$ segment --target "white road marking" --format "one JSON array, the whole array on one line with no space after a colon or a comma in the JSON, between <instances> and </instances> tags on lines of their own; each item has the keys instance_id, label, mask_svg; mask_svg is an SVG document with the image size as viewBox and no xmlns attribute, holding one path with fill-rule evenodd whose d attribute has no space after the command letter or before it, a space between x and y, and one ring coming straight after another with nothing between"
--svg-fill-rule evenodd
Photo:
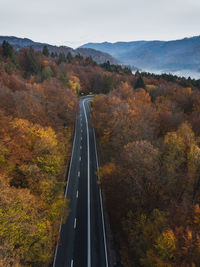
<instances>
[{"instance_id":1,"label":"white road marking","mask_svg":"<svg viewBox=\"0 0 200 267\"><path fill-rule=\"evenodd\" d=\"M75 217L74 224L74 230L76 227L76 223L77 221Z\"/></svg>"},{"instance_id":2,"label":"white road marking","mask_svg":"<svg viewBox=\"0 0 200 267\"><path fill-rule=\"evenodd\" d=\"M106 239L105 228L104 213L103 209L102 196L101 187L99 190L100 197L101 211L102 217L103 233L104 243L104 247L106 262L106 267L108 267L108 261L107 248ZM94 141L95 147L96 160L97 166L97 171L99 171L98 157L97 154L96 139L95 132L93 128Z\"/></svg>"},{"instance_id":3,"label":"white road marking","mask_svg":"<svg viewBox=\"0 0 200 267\"><path fill-rule=\"evenodd\" d=\"M70 163L69 171L68 174L68 178L67 185L65 193L65 199L67 196L69 183L70 181L71 168L73 156L74 155L74 151L76 139L76 124L75 126L75 133L73 145L71 158Z\"/></svg>"},{"instance_id":4,"label":"white road marking","mask_svg":"<svg viewBox=\"0 0 200 267\"><path fill-rule=\"evenodd\" d=\"M78 198L79 194L79 191L77 190L76 198Z\"/></svg>"},{"instance_id":5,"label":"white road marking","mask_svg":"<svg viewBox=\"0 0 200 267\"><path fill-rule=\"evenodd\" d=\"M73 260L71 260L71 267L73 267Z\"/></svg>"},{"instance_id":6,"label":"white road marking","mask_svg":"<svg viewBox=\"0 0 200 267\"><path fill-rule=\"evenodd\" d=\"M79 157L79 161L81 161L81 157Z\"/></svg>"},{"instance_id":7,"label":"white road marking","mask_svg":"<svg viewBox=\"0 0 200 267\"><path fill-rule=\"evenodd\" d=\"M62 225L62 221L59 228L59 232L61 232Z\"/></svg>"},{"instance_id":8,"label":"white road marking","mask_svg":"<svg viewBox=\"0 0 200 267\"><path fill-rule=\"evenodd\" d=\"M91 267L91 228L90 230L91 225L90 220L91 220L90 215L91 217L90 210L90 157L89 140L89 136L88 121L85 108L85 100L83 100L83 108L86 122L87 140L87 148L88 154L87 152L88 162L88 232L88 243L87 241L88 248L87 263L87 267Z\"/></svg>"},{"instance_id":9,"label":"white road marking","mask_svg":"<svg viewBox=\"0 0 200 267\"><path fill-rule=\"evenodd\" d=\"M78 171L78 177L80 177L80 171Z\"/></svg>"},{"instance_id":10,"label":"white road marking","mask_svg":"<svg viewBox=\"0 0 200 267\"><path fill-rule=\"evenodd\" d=\"M82 146L80 146L80 149L82 149Z\"/></svg>"},{"instance_id":11,"label":"white road marking","mask_svg":"<svg viewBox=\"0 0 200 267\"><path fill-rule=\"evenodd\" d=\"M81 136L81 140L82 142L82 138Z\"/></svg>"},{"instance_id":12,"label":"white road marking","mask_svg":"<svg viewBox=\"0 0 200 267\"><path fill-rule=\"evenodd\" d=\"M76 126L77 122L76 120L75 129L74 138L73 142L72 153L70 161L70 165L68 175L68 179L66 188L65 193L65 194L64 198L68 197L67 196L68 189L70 177L71 171L72 160L73 158L75 145L76 139ZM57 244L54 256L53 267L55 267L57 254L58 248L58 244ZM61 232L62 224L62 217L61 220L61 224L60 222L59 232Z\"/></svg>"}]
</instances>

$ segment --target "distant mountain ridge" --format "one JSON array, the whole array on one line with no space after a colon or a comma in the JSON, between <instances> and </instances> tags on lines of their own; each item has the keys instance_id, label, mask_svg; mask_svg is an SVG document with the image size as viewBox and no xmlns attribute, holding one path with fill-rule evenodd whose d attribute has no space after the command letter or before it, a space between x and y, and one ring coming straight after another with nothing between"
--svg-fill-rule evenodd
<instances>
[{"instance_id":1,"label":"distant mountain ridge","mask_svg":"<svg viewBox=\"0 0 200 267\"><path fill-rule=\"evenodd\" d=\"M45 45L48 47L50 53L54 52L55 53L59 54L60 53L64 53L66 56L69 52L74 56L80 54L84 57L90 57L90 56L98 63L103 63L108 61L112 64L120 64L120 62L113 57L107 53L106 53L89 48L84 48L72 49L71 47L65 46L56 46L45 43L35 42L27 38L20 38L13 36L0 36L0 45L2 44L4 40L10 43L15 49L28 48L32 46L34 50L41 51Z\"/></svg>"},{"instance_id":2,"label":"distant mountain ridge","mask_svg":"<svg viewBox=\"0 0 200 267\"><path fill-rule=\"evenodd\" d=\"M80 47L85 48L90 48L98 50L102 52L108 53L114 57L118 60L127 65L132 65L136 66L141 69L148 71L178 72L183 71L189 71L196 72L200 74L200 36L196 36L194 37L171 41L144 41L122 42L111 43L107 42L101 43L89 43Z\"/></svg>"}]
</instances>

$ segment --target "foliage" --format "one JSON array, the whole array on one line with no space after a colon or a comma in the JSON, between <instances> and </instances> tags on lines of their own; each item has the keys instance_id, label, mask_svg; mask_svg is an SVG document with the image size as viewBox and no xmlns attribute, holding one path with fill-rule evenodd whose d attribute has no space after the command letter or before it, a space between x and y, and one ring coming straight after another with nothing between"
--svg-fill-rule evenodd
<instances>
[{"instance_id":1,"label":"foliage","mask_svg":"<svg viewBox=\"0 0 200 267\"><path fill-rule=\"evenodd\" d=\"M48 57L49 55L49 51L47 46L46 45L43 47L43 51L42 52L44 56Z\"/></svg>"},{"instance_id":2,"label":"foliage","mask_svg":"<svg viewBox=\"0 0 200 267\"><path fill-rule=\"evenodd\" d=\"M119 251L123 265L128 267L149 266L156 267L161 266L165 267L198 266L200 258L199 241L200 169L200 153L199 140L200 128L199 111L200 95L198 90L193 87L181 87L179 83L174 84L148 76L144 76L145 90L141 88L134 91L132 86L137 85L138 74L132 84L122 83L106 95L100 95L95 97L92 102L92 122L95 128L99 146L101 161L101 165L99 174L102 188L105 197L105 201L115 238L119 246Z\"/></svg>"},{"instance_id":3,"label":"foliage","mask_svg":"<svg viewBox=\"0 0 200 267\"><path fill-rule=\"evenodd\" d=\"M70 155L71 140L76 114L78 110L78 101L73 86L63 86L59 79L60 71L56 62L46 58L41 52L36 52L30 47L29 51L25 49L17 52L11 49L19 62L19 68L13 63L12 54L8 53L1 63L0 78L0 198L0 266L47 266L51 263L59 233L58 232L61 216L64 223L69 212L68 201L64 199L63 193L65 184L63 180L64 171ZM72 76L71 80L78 83L78 78Z\"/></svg>"},{"instance_id":4,"label":"foliage","mask_svg":"<svg viewBox=\"0 0 200 267\"><path fill-rule=\"evenodd\" d=\"M141 88L145 89L145 85L143 80L141 76L140 75L137 79L135 86L135 89L140 88Z\"/></svg>"},{"instance_id":5,"label":"foliage","mask_svg":"<svg viewBox=\"0 0 200 267\"><path fill-rule=\"evenodd\" d=\"M92 122L96 130L101 158L100 180L113 232L120 248L120 254L124 266L198 266L200 261L199 231L200 219L199 213L200 197L200 149L199 145L200 127L200 96L198 81L166 75L157 76L138 72L134 76L128 68L107 63L99 65L90 58L85 58L79 54L75 56L62 54L51 53L51 57L44 51L35 51L31 48L16 51L8 44L0 48L0 191L0 266L49 266L58 236L60 217L69 213L68 202L63 200L63 189L65 185L63 178L64 168L70 156L70 142L78 106L77 95L97 94L92 101ZM144 81L135 91L139 77Z\"/></svg>"},{"instance_id":6,"label":"foliage","mask_svg":"<svg viewBox=\"0 0 200 267\"><path fill-rule=\"evenodd\" d=\"M2 44L3 54L3 55L5 58L12 57L14 52L13 48L8 42L4 40Z\"/></svg>"},{"instance_id":7,"label":"foliage","mask_svg":"<svg viewBox=\"0 0 200 267\"><path fill-rule=\"evenodd\" d=\"M28 75L34 74L36 75L40 73L41 69L41 64L37 55L31 47L29 50L30 51L25 52L25 57L26 63L25 61L26 67L26 71Z\"/></svg>"}]
</instances>

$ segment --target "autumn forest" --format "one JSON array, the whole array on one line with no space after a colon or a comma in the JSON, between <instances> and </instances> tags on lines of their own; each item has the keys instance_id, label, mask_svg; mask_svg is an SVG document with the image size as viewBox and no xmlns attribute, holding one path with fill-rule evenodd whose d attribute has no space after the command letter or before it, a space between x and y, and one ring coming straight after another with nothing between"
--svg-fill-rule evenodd
<instances>
[{"instance_id":1,"label":"autumn forest","mask_svg":"<svg viewBox=\"0 0 200 267\"><path fill-rule=\"evenodd\" d=\"M198 267L200 260L200 113L200 81L169 75L157 75L137 72L133 75L129 68L108 63L98 64L90 57L85 58L79 54L73 57L70 53L64 54L49 53L47 45L43 47L43 51L36 51L32 48L16 50L5 40L0 48L0 266L50 266L59 236L59 228L61 217L66 220L70 211L68 200L64 200L65 178L69 165L76 117L79 111L79 97L90 94L94 95L90 103L92 116L91 122L95 129L100 160L99 183L103 193L104 203L114 239L117 256L125 267L143 266L148 267Z\"/></svg>"}]
</instances>

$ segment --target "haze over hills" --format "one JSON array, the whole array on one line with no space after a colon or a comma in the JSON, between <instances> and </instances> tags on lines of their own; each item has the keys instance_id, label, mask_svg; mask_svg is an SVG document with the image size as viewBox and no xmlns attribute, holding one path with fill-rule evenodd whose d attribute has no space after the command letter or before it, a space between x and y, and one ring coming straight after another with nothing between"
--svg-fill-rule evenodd
<instances>
[{"instance_id":1,"label":"haze over hills","mask_svg":"<svg viewBox=\"0 0 200 267\"><path fill-rule=\"evenodd\" d=\"M41 51L45 45L48 47L50 53L55 53L59 54L60 53L64 53L66 56L69 52L74 56L80 54L84 57L90 57L90 56L98 63L103 63L108 61L112 64L120 64L120 62L107 53L106 53L89 48L82 48L74 49L70 47L66 46L56 46L45 43L35 42L27 38L20 38L13 36L0 36L0 45L2 44L4 40L5 40L11 44L16 50L18 50L22 48L26 48L33 47L34 50Z\"/></svg>"},{"instance_id":2,"label":"haze over hills","mask_svg":"<svg viewBox=\"0 0 200 267\"><path fill-rule=\"evenodd\" d=\"M15 49L27 48L32 46L36 50L42 51L44 45L48 46L49 51L57 54L62 53L66 55L70 52L73 56L80 54L84 57L91 57L98 63L103 63L109 60L111 64L122 64L131 66L133 70L139 69L145 71L157 73L159 74L163 72L175 74L179 76L190 76L193 78L200 79L200 36L199 36L172 41L144 41L122 42L111 43L107 42L99 43L87 43L76 49L66 46L56 46L45 43L35 42L27 38L20 38L12 36L0 36L0 46L4 40L8 41Z\"/></svg>"},{"instance_id":3,"label":"haze over hills","mask_svg":"<svg viewBox=\"0 0 200 267\"><path fill-rule=\"evenodd\" d=\"M138 68L146 71L155 72L169 72L174 73L181 74L185 76L190 75L196 78L200 78L200 36L196 36L194 37L171 41L144 41L122 42L111 43L107 42L99 43L87 43L80 47L85 48L90 48L98 50L102 52L108 53L124 64L137 66Z\"/></svg>"}]
</instances>

